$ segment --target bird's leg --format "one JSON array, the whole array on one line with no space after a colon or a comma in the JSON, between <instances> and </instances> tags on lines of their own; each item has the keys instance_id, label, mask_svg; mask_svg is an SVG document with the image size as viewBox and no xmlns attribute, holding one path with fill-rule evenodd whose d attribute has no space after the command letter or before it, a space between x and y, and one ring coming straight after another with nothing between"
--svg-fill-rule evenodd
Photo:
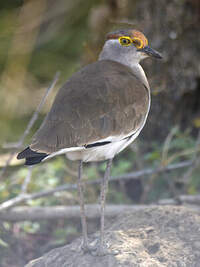
<instances>
[{"instance_id":1,"label":"bird's leg","mask_svg":"<svg viewBox=\"0 0 200 267\"><path fill-rule=\"evenodd\" d=\"M78 182L77 184L79 195L80 212L81 216L81 223L82 227L83 241L82 249L86 252L86 251L91 250L89 248L87 232L87 227L85 211L84 200L83 188L81 179L82 177L83 164L82 160L79 161L78 174Z\"/></svg>"},{"instance_id":2,"label":"bird's leg","mask_svg":"<svg viewBox=\"0 0 200 267\"><path fill-rule=\"evenodd\" d=\"M104 220L105 210L106 194L108 186L108 180L109 180L112 163L112 159L109 159L107 162L106 170L101 184L101 192L100 196L101 206L101 218L100 235L99 246L97 250L97 253L100 255L107 254L106 251L104 241Z\"/></svg>"}]
</instances>

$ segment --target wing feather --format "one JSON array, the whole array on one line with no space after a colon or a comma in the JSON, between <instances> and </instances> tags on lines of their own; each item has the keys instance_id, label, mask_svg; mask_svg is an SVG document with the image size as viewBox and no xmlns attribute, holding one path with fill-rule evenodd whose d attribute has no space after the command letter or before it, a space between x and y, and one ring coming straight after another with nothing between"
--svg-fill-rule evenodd
<instances>
[{"instance_id":1,"label":"wing feather","mask_svg":"<svg viewBox=\"0 0 200 267\"><path fill-rule=\"evenodd\" d=\"M126 135L139 127L144 122L148 109L148 105L149 99L148 90L142 82L138 80L130 68L116 62L107 60L102 60L86 66L72 76L60 90L57 95L50 111L46 117L43 123L33 138L31 149L46 153L52 153L64 148L78 147L97 142L110 136Z\"/></svg>"}]
</instances>

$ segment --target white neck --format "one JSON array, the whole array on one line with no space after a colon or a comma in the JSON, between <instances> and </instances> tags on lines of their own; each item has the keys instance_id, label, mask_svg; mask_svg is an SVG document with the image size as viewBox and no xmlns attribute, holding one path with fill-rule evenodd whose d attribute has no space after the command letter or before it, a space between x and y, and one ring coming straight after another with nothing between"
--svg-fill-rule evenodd
<instances>
[{"instance_id":1,"label":"white neck","mask_svg":"<svg viewBox=\"0 0 200 267\"><path fill-rule=\"evenodd\" d=\"M143 82L148 89L150 89L148 81L145 73L142 67L139 63L135 63L137 64L132 64L128 65L133 71L137 78L142 79Z\"/></svg>"},{"instance_id":2,"label":"white neck","mask_svg":"<svg viewBox=\"0 0 200 267\"><path fill-rule=\"evenodd\" d=\"M110 40L105 43L105 44L102 51L101 52L98 60L110 60L118 62L131 68L138 79L140 79L145 85L149 90L149 85L144 71L142 67L139 63L141 59L142 58L135 57L131 54L133 53L122 53L120 45L118 48L119 42L116 40ZM114 45L115 47L115 49L110 49L110 45Z\"/></svg>"}]
</instances>

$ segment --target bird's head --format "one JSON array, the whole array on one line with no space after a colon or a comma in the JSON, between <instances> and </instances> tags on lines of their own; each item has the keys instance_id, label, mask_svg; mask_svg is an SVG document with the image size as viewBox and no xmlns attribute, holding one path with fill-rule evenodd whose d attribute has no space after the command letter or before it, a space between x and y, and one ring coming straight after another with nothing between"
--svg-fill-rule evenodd
<instances>
[{"instance_id":1,"label":"bird's head","mask_svg":"<svg viewBox=\"0 0 200 267\"><path fill-rule=\"evenodd\" d=\"M126 62L131 64L138 63L143 59L148 57L152 57L156 58L161 59L162 57L158 52L154 50L148 45L148 41L144 34L136 30L130 29L122 29L124 30L120 30L113 32L109 33L107 36L105 44L102 51L100 55L100 59L107 59L114 60L118 61L122 63L126 63Z\"/></svg>"}]
</instances>

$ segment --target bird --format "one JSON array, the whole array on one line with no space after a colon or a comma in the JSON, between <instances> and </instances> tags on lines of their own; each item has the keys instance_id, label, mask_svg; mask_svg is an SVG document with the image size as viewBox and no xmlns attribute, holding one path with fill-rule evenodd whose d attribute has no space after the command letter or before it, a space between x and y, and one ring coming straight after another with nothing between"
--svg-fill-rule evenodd
<instances>
[{"instance_id":1,"label":"bird","mask_svg":"<svg viewBox=\"0 0 200 267\"><path fill-rule=\"evenodd\" d=\"M60 89L57 94L50 110L37 132L33 137L30 145L17 155L17 159L25 159L25 165L34 165L61 154L66 154L67 158L78 161L78 174L77 185L79 196L83 240L82 247L84 252L96 251L96 255L104 255L107 250L105 242L104 223L104 219L106 196L113 158L135 140L140 133L145 124L149 112L151 99L150 92L150 87L144 71L140 63L141 60L150 57L161 59L162 57L160 53L150 47L147 38L140 30L132 29L121 29L110 32L106 35L105 42L99 56L97 61L83 67L77 72L72 75ZM100 223L100 237L96 248L89 243L88 238L86 216L82 181L83 163L88 162L97 162L100 161L107 161L106 170L101 184L100 201L101 212Z\"/></svg>"}]
</instances>

